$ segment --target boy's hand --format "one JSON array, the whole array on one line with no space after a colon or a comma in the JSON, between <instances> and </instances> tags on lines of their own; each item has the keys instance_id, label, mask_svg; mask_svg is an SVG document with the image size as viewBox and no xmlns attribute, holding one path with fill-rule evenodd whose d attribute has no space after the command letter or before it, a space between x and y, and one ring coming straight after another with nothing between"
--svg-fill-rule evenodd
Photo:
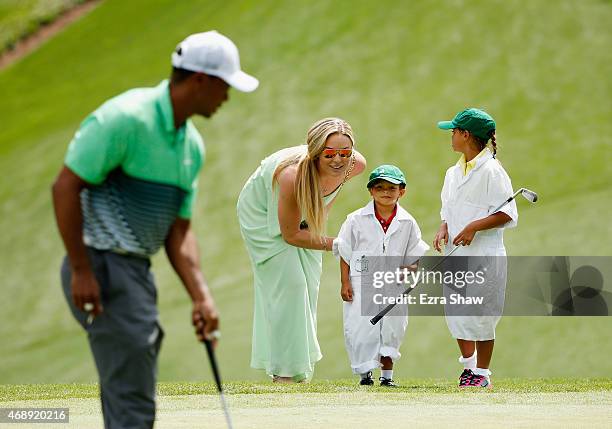
<instances>
[{"instance_id":1,"label":"boy's hand","mask_svg":"<svg viewBox=\"0 0 612 429\"><path fill-rule=\"evenodd\" d=\"M440 243L440 241L444 241L444 245L447 245L448 241L448 229L447 224L448 223L444 222L440 225L439 229L436 234L433 243L434 247L436 251L441 252L442 250Z\"/></svg>"},{"instance_id":2,"label":"boy's hand","mask_svg":"<svg viewBox=\"0 0 612 429\"><path fill-rule=\"evenodd\" d=\"M397 279L401 281L399 282L405 282L407 273L407 271L416 271L418 267L417 263L409 265L404 265L399 267L400 271L400 273Z\"/></svg>"},{"instance_id":3,"label":"boy's hand","mask_svg":"<svg viewBox=\"0 0 612 429\"><path fill-rule=\"evenodd\" d=\"M341 296L343 301L348 302L352 302L353 298L353 290L351 285L350 282L346 282L348 283L343 283L341 289Z\"/></svg>"}]
</instances>

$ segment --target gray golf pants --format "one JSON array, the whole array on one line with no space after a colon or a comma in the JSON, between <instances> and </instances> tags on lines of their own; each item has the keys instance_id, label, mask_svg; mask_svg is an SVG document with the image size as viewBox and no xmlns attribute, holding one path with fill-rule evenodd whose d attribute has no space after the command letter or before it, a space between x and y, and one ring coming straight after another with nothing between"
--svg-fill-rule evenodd
<instances>
[{"instance_id":1,"label":"gray golf pants","mask_svg":"<svg viewBox=\"0 0 612 429\"><path fill-rule=\"evenodd\" d=\"M88 248L89 260L101 290L103 313L94 319L91 325L87 324L87 313L81 311L74 306L71 295L71 271L66 257L62 263L61 277L64 293L73 315L86 332L98 372L105 429L128 428L152 428L155 420L155 403L157 359L163 336L163 332L159 323L156 304L157 294L148 259L122 255Z\"/></svg>"}]
</instances>

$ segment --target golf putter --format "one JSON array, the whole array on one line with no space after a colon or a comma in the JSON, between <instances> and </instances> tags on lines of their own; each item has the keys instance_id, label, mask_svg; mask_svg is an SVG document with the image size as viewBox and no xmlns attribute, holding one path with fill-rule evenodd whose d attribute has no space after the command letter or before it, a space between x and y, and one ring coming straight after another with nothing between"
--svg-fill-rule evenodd
<instances>
[{"instance_id":1,"label":"golf putter","mask_svg":"<svg viewBox=\"0 0 612 429\"><path fill-rule=\"evenodd\" d=\"M495 213L518 196L519 194L532 203L535 203L538 199L537 193L526 188L519 188L515 193L489 213ZM396 303L392 303L386 307L370 320L370 324L374 325L395 307ZM450 252L442 258L439 262L429 269L431 271L435 270L440 265L457 250L460 246L454 246ZM407 288L399 297L406 296L418 285L414 284Z\"/></svg>"},{"instance_id":2,"label":"golf putter","mask_svg":"<svg viewBox=\"0 0 612 429\"><path fill-rule=\"evenodd\" d=\"M212 370L220 397L220 401L224 412L227 424L229 429L233 429L233 426L231 418L224 394L219 370L218 369L216 358L212 342L212 338L219 338L219 331L214 331L216 332L211 333L209 338L205 338L203 341L210 361Z\"/></svg>"}]
</instances>

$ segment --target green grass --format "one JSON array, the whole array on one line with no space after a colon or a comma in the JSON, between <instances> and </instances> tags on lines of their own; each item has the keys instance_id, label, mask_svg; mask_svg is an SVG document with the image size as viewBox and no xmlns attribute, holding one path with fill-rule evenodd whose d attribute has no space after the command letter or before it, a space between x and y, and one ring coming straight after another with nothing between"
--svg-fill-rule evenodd
<instances>
[{"instance_id":1,"label":"green grass","mask_svg":"<svg viewBox=\"0 0 612 429\"><path fill-rule=\"evenodd\" d=\"M281 385L243 381L226 383L226 398L235 427L280 429L297 425L301 428L321 428L388 427L401 428L422 427L473 427L474 421L478 421L480 427L609 427L610 409L612 402L612 380L559 378L553 379L496 379L494 389L460 389L446 380L400 379L403 387L396 389L356 386L356 380L317 381L300 385ZM16 408L51 407L69 408L71 427L99 428L102 424L97 384L55 385L0 385L0 407ZM199 427L204 421L208 427L226 427L215 386L211 383L158 383L156 426L167 428Z\"/></svg>"},{"instance_id":2,"label":"green grass","mask_svg":"<svg viewBox=\"0 0 612 429\"><path fill-rule=\"evenodd\" d=\"M239 45L243 67L261 80L261 87L251 95L231 91L230 101L211 121L195 120L207 143L207 163L202 173L194 226L202 251L202 264L221 312L223 336L218 352L226 380L265 380L264 375L249 368L252 303L252 277L235 218L235 202L242 185L264 156L282 147L301 143L310 124L325 115L346 117L355 130L358 148L367 156L370 168L384 162L396 162L407 174L408 192L402 204L416 217L428 242L438 226L439 194L445 169L458 158L450 149L450 136L434 127L437 120L448 119L465 106L479 106L491 111L498 123L499 156L515 185L536 189L542 200L534 207L519 203L519 227L504 234L510 255L609 255L612 227L607 218L611 208L612 164L608 161L612 135L612 60L607 53L611 44L612 3L598 0L561 0L553 7L545 0L507 2L502 0L393 2L346 1L277 3L272 1L210 2L157 0L107 1L30 55L0 72L2 132L0 136L0 227L2 243L0 250L0 383L95 382L95 370L84 335L71 318L60 290L58 268L64 251L53 221L49 188L62 163L68 142L83 118L106 99L130 87L154 85L168 74L170 52L185 35L213 27L228 35ZM602 340L612 327L611 318L504 318L499 325L493 367L496 377L609 377L612 372L612 343ZM162 253L154 258L154 271L158 282L161 318L166 334L160 360L161 381L210 379L204 351L190 332L190 302ZM442 318L412 318L396 371L399 378L456 376L458 352ZM315 379L348 377L349 370L343 345L337 262L326 254L319 298L318 329L324 357L315 371ZM329 219L329 233L336 232L347 213L366 203L365 176L346 185Z\"/></svg>"},{"instance_id":3,"label":"green grass","mask_svg":"<svg viewBox=\"0 0 612 429\"><path fill-rule=\"evenodd\" d=\"M84 3L84 0L0 0L0 53L13 47L21 39L33 33L43 25L50 23L62 13L72 7L80 3Z\"/></svg>"},{"instance_id":4,"label":"green grass","mask_svg":"<svg viewBox=\"0 0 612 429\"><path fill-rule=\"evenodd\" d=\"M357 386L356 379L339 379L335 380L317 380L310 383L289 385L266 382L228 382L224 384L224 391L230 395L252 395L306 393L320 393L328 394L365 391L367 392L395 394L408 393L435 394L466 394L463 392L472 392L483 391L478 389L464 390L457 388L456 383L440 379L403 379L397 380L401 387L396 389L383 389L376 386L371 388ZM539 378L527 379L510 378L495 380L495 388L484 392L528 394L529 393L590 392L612 392L612 379L608 378L577 379L567 378ZM82 398L95 398L100 395L97 383L90 384L50 384L0 385L0 402ZM217 395L216 384L209 382L163 382L158 384L157 393L161 396L206 395Z\"/></svg>"}]
</instances>

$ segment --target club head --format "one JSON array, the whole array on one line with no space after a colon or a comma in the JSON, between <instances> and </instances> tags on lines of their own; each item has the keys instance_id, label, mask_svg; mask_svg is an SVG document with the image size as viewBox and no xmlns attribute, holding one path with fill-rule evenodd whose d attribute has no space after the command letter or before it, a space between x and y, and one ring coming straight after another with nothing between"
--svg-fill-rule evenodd
<instances>
[{"instance_id":1,"label":"club head","mask_svg":"<svg viewBox=\"0 0 612 429\"><path fill-rule=\"evenodd\" d=\"M538 198L538 197L537 193L526 188L521 188L521 195L530 202L533 203L537 202Z\"/></svg>"}]
</instances>

